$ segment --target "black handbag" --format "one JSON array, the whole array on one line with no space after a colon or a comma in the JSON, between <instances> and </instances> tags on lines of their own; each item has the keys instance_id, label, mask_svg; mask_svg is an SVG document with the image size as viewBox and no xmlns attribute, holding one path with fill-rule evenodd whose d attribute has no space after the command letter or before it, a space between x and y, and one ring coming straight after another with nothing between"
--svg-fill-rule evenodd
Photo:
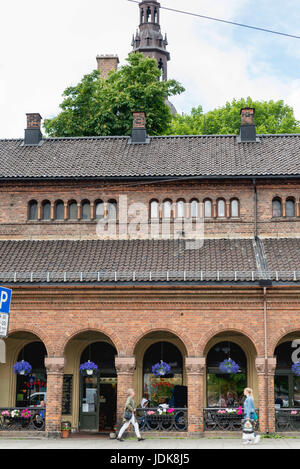
<instances>
[{"instance_id":1,"label":"black handbag","mask_svg":"<svg viewBox=\"0 0 300 469\"><path fill-rule=\"evenodd\" d=\"M126 410L125 409L124 415L124 419L128 421L131 420L132 416L132 413Z\"/></svg>"}]
</instances>

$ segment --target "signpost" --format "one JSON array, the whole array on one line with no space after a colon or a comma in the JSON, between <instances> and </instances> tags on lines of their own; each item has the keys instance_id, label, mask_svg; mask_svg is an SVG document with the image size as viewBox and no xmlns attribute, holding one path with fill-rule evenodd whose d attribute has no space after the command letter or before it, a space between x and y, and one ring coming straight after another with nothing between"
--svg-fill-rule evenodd
<instances>
[{"instance_id":1,"label":"signpost","mask_svg":"<svg viewBox=\"0 0 300 469\"><path fill-rule=\"evenodd\" d=\"M0 363L6 363L6 351L5 342L1 339L7 337L9 324L10 308L11 302L12 290L4 287L0 287Z\"/></svg>"}]
</instances>

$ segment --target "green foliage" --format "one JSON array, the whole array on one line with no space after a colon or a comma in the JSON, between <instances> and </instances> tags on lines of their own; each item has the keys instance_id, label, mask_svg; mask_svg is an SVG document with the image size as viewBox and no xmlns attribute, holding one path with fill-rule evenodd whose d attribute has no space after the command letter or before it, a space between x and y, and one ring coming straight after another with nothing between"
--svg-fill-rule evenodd
<instances>
[{"instance_id":1,"label":"green foliage","mask_svg":"<svg viewBox=\"0 0 300 469\"><path fill-rule=\"evenodd\" d=\"M177 115L173 119L168 133L171 135L197 135L202 134L206 135L221 134L238 134L240 126L240 109L246 107L254 107L256 110L255 119L258 134L298 133L300 133L300 123L295 118L293 108L285 104L283 100L275 101L254 101L249 97L246 99L235 100L228 102L224 106L208 112L204 114L201 106L192 109L191 114L182 116Z\"/></svg>"},{"instance_id":2,"label":"green foliage","mask_svg":"<svg viewBox=\"0 0 300 469\"><path fill-rule=\"evenodd\" d=\"M169 107L166 103L166 97L179 94L185 90L176 80L170 80L165 82L159 80L161 74L155 59L146 58L141 54L131 54L127 59L128 63L117 71L112 71L106 80L101 79L99 71L95 71L85 76L79 84L67 88L63 94L64 99L60 106L61 112L57 117L45 120L44 125L47 134L52 137L103 136L111 136L130 135L132 127L132 111L145 111L147 116L147 130L150 135L160 135L166 133L171 124L172 118Z\"/></svg>"}]
</instances>

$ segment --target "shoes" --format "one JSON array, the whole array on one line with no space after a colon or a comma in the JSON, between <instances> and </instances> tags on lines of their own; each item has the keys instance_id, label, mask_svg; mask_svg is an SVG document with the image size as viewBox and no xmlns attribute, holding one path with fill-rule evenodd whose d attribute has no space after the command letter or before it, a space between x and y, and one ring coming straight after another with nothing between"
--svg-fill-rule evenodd
<instances>
[{"instance_id":1,"label":"shoes","mask_svg":"<svg viewBox=\"0 0 300 469\"><path fill-rule=\"evenodd\" d=\"M117 441L124 442L124 439L122 438L116 438Z\"/></svg>"},{"instance_id":2,"label":"shoes","mask_svg":"<svg viewBox=\"0 0 300 469\"><path fill-rule=\"evenodd\" d=\"M145 441L145 438L142 438L142 437L137 440L139 441Z\"/></svg>"},{"instance_id":3,"label":"shoes","mask_svg":"<svg viewBox=\"0 0 300 469\"><path fill-rule=\"evenodd\" d=\"M243 445L247 445L251 443L249 442L251 441L247 440L243 442Z\"/></svg>"},{"instance_id":4,"label":"shoes","mask_svg":"<svg viewBox=\"0 0 300 469\"><path fill-rule=\"evenodd\" d=\"M255 445L258 444L261 438L261 436L259 435L257 435L254 440L254 443Z\"/></svg>"}]
</instances>

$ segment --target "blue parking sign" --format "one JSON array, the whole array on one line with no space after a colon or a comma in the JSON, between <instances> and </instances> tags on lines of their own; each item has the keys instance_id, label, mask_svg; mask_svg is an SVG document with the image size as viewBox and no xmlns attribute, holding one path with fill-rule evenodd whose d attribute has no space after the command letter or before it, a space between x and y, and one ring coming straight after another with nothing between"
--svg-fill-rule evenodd
<instances>
[{"instance_id":1,"label":"blue parking sign","mask_svg":"<svg viewBox=\"0 0 300 469\"><path fill-rule=\"evenodd\" d=\"M0 287L0 338L2 337L6 337L8 332L9 320L10 308L12 291L13 290L2 287Z\"/></svg>"}]
</instances>

